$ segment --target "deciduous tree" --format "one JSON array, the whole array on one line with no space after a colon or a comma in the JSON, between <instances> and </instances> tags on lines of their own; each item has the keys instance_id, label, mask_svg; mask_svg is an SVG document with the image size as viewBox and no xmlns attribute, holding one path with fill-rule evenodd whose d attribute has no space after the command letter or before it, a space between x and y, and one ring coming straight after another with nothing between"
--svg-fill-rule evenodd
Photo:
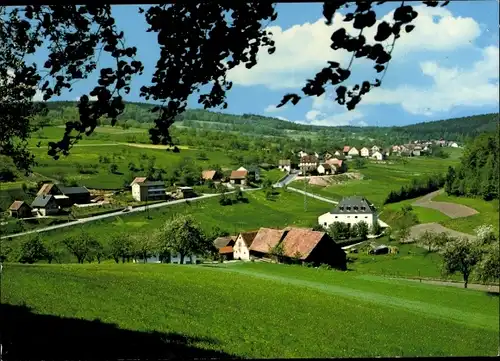
<instances>
[{"instance_id":1,"label":"deciduous tree","mask_svg":"<svg viewBox=\"0 0 500 361\"><path fill-rule=\"evenodd\" d=\"M38 234L34 234L36 235L30 237L22 242L20 247L19 258L19 262L31 264L36 262L45 258L47 252L43 242Z\"/></svg>"},{"instance_id":2,"label":"deciduous tree","mask_svg":"<svg viewBox=\"0 0 500 361\"><path fill-rule=\"evenodd\" d=\"M463 276L464 284L464 288L467 288L470 276L474 268L481 259L481 251L475 244L466 238L459 238L451 241L446 244L442 251L443 261L443 270L445 274L452 274L459 273Z\"/></svg>"}]
</instances>

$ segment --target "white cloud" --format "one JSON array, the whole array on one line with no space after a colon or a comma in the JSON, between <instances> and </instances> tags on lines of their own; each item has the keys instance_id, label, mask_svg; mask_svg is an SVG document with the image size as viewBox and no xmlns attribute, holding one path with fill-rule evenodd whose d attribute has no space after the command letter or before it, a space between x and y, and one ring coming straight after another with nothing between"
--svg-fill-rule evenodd
<instances>
[{"instance_id":1,"label":"white cloud","mask_svg":"<svg viewBox=\"0 0 500 361\"><path fill-rule=\"evenodd\" d=\"M273 113L281 111L286 109L287 107L287 105L285 105L279 108L275 107L277 106L273 104L269 104L264 110L264 112L269 113Z\"/></svg>"},{"instance_id":2,"label":"white cloud","mask_svg":"<svg viewBox=\"0 0 500 361\"><path fill-rule=\"evenodd\" d=\"M443 67L436 63L428 61L420 63L421 73L432 80L432 86L418 87L405 85L390 89L379 88L374 89L363 98L362 104L399 104L403 109L412 114L431 115L440 112L448 112L455 106L478 107L496 105L499 101L499 48L495 46L490 46L482 49L482 58L471 65L463 68L455 67Z\"/></svg>"},{"instance_id":3,"label":"white cloud","mask_svg":"<svg viewBox=\"0 0 500 361\"><path fill-rule=\"evenodd\" d=\"M97 99L97 96L89 96L89 101L97 101L98 97ZM79 96L74 99L77 101L81 100L80 99L80 96Z\"/></svg>"},{"instance_id":4,"label":"white cloud","mask_svg":"<svg viewBox=\"0 0 500 361\"><path fill-rule=\"evenodd\" d=\"M0 85L5 84L3 83L9 84L12 82L14 77L15 77L15 73L13 69L7 69L7 77L4 79L0 79ZM43 99L44 91L43 93L40 89L36 89L36 92L32 99L32 101L38 102L43 101L45 101Z\"/></svg>"},{"instance_id":5,"label":"white cloud","mask_svg":"<svg viewBox=\"0 0 500 361\"><path fill-rule=\"evenodd\" d=\"M335 61L345 65L350 58L350 54L344 51L335 51L330 48L331 43L330 36L337 29L344 26L350 34L358 34L358 30L352 28L352 23L343 23L343 15L336 13L334 17L332 26L326 26L323 17L313 23L306 23L285 29L278 26L273 26L268 28L273 34L273 39L276 44L276 52L270 56L264 48L258 54L258 64L250 70L240 66L230 71L228 75L235 84L248 86L257 85L263 85L271 89L299 88L303 86L306 79L322 68L328 60ZM404 55L411 52L448 51L470 45L480 34L480 26L474 19L470 18L455 17L450 11L444 8L431 8L422 5L413 7L420 13L414 23L416 27L411 33L405 34L398 40L394 53L394 60L404 61ZM376 24L372 28L365 30L366 39L372 39L377 28ZM392 11L381 18L390 21L392 17Z\"/></svg>"},{"instance_id":6,"label":"white cloud","mask_svg":"<svg viewBox=\"0 0 500 361\"><path fill-rule=\"evenodd\" d=\"M368 124L360 119L365 117L364 114L358 110L348 111L343 111L329 115L326 113L314 109L306 113L306 117L307 121L302 123L313 125L326 126L339 126L346 125L365 126Z\"/></svg>"}]
</instances>

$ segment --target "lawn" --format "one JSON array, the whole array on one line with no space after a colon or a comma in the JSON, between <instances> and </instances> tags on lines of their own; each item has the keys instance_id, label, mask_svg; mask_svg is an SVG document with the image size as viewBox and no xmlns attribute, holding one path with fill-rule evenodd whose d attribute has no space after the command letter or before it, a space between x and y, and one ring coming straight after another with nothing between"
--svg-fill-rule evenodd
<instances>
[{"instance_id":1,"label":"lawn","mask_svg":"<svg viewBox=\"0 0 500 361\"><path fill-rule=\"evenodd\" d=\"M156 358L195 357L292 358L434 356L495 356L498 350L498 298L478 291L392 280L381 277L292 266L252 263L218 266L192 266L140 264L110 265L6 265L3 272L1 300L5 324L4 341L4 355L19 359L42 358L132 358L148 356ZM23 311L19 305L26 305L32 312Z\"/></svg>"},{"instance_id":2,"label":"lawn","mask_svg":"<svg viewBox=\"0 0 500 361\"><path fill-rule=\"evenodd\" d=\"M394 242L389 242L384 238L377 240L377 244L384 244L398 247L399 253L395 254L379 255L370 255L361 252L357 254L351 253L349 257L351 261L349 264L349 269L365 274L371 274L410 278L416 278L418 277L443 280L448 279L458 281L463 281L460 275L445 276L441 274L442 258L438 253L431 252L430 254L426 249L413 244L398 244Z\"/></svg>"},{"instance_id":3,"label":"lawn","mask_svg":"<svg viewBox=\"0 0 500 361\"><path fill-rule=\"evenodd\" d=\"M357 170L353 161L348 161L349 172L358 172L363 175L363 179L357 180L351 180L340 184L336 184L325 187L307 185L313 192L335 200L339 200L346 196L358 195L366 197L369 201L375 204L378 208L382 208L383 202L391 190L397 190L402 186L407 184L414 178L437 173L444 173L449 165L455 165L459 163L458 159L451 157L447 159L442 159L422 157L415 157L411 158L407 158L407 164L403 163L401 159L391 160L392 164L384 164L368 161L365 167Z\"/></svg>"},{"instance_id":4,"label":"lawn","mask_svg":"<svg viewBox=\"0 0 500 361\"><path fill-rule=\"evenodd\" d=\"M479 213L468 217L445 220L440 222L443 226L466 233L472 234L475 228L484 224L492 225L498 234L499 232L499 211L498 200L487 201L477 198L473 198L450 196L444 193L433 198L433 201L447 202L461 204L472 208L478 211Z\"/></svg>"},{"instance_id":5,"label":"lawn","mask_svg":"<svg viewBox=\"0 0 500 361\"><path fill-rule=\"evenodd\" d=\"M129 173L128 165L131 161L137 166L147 168L149 159L155 157L155 166L168 170L177 165L185 158L190 158L201 168L207 167L211 164L217 164L231 167L231 161L224 152L218 151L205 152L206 159L200 159L200 152L192 149L181 150L180 154L159 149L139 148L123 145L105 146L98 145L90 147L75 147L71 152L70 156L54 160L47 155L45 150L34 150L39 164L34 167L34 171L47 177L64 176L66 180L70 181L74 180L80 185L98 189L115 189L123 187L125 180ZM77 164L84 165L97 165L97 174L80 174L77 168ZM111 163L117 164L119 170L115 173L111 173L109 169ZM109 158L109 163L99 163L99 156L105 156Z\"/></svg>"},{"instance_id":6,"label":"lawn","mask_svg":"<svg viewBox=\"0 0 500 361\"><path fill-rule=\"evenodd\" d=\"M427 223L438 222L445 222L451 219L441 212L437 210L413 205L414 202L418 200L418 198L415 198L395 203L392 203L384 205L380 214L381 219L385 221L391 217L391 215L399 211L405 206L410 206L413 208L412 212L416 215L418 219L420 224Z\"/></svg>"}]
</instances>

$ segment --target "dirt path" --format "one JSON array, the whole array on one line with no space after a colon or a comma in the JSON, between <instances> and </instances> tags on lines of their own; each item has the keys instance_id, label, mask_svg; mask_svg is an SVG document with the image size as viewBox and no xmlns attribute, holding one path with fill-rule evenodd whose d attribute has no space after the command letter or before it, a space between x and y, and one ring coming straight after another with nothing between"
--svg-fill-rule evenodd
<instances>
[{"instance_id":1,"label":"dirt path","mask_svg":"<svg viewBox=\"0 0 500 361\"><path fill-rule=\"evenodd\" d=\"M447 228L437 223L426 223L424 224L419 224L414 226L410 228L410 232L409 241L412 241L420 236L427 231L435 233L441 233L443 232L448 234L453 237L463 237L471 239L477 238L473 235L460 232Z\"/></svg>"},{"instance_id":2,"label":"dirt path","mask_svg":"<svg viewBox=\"0 0 500 361\"><path fill-rule=\"evenodd\" d=\"M464 288L464 284L462 282L446 281L442 281L428 280L422 279L421 281L417 279L413 279L403 278L406 280L436 285L443 286L450 286L455 287ZM494 293L500 293L500 286L496 285L469 284L467 288L471 289ZM399 278L391 278L394 279L401 279Z\"/></svg>"},{"instance_id":3,"label":"dirt path","mask_svg":"<svg viewBox=\"0 0 500 361\"><path fill-rule=\"evenodd\" d=\"M428 208L435 209L441 212L451 218L459 218L466 217L479 213L474 209L460 204L445 202L439 202L431 201L434 197L443 192L443 190L440 190L427 194L412 204L416 206Z\"/></svg>"}]
</instances>

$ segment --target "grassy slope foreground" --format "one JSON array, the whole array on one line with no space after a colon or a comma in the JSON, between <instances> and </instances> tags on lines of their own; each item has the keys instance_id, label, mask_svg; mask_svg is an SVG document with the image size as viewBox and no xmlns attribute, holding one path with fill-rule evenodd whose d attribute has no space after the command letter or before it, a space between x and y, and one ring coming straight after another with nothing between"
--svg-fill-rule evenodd
<instances>
[{"instance_id":1,"label":"grassy slope foreground","mask_svg":"<svg viewBox=\"0 0 500 361\"><path fill-rule=\"evenodd\" d=\"M155 357L187 356L179 344L190 341L191 356L200 356L202 348L221 351L218 357L232 355L249 358L417 356L443 355L450 356L496 355L498 346L498 298L478 291L418 284L381 278L292 266L251 263L219 266L133 265L6 265L2 278L2 307L15 312L15 305L26 305L34 314L19 319L5 313L8 320L3 337L11 343L4 343L4 354L17 345L19 353L10 356L18 359L33 356L49 358L57 351L62 358L86 357L91 358L104 355L98 345L107 344L107 357L131 357L155 353ZM115 324L128 336L118 339L117 332L109 333L110 324ZM146 340L155 337L159 340L154 348ZM168 344L174 334L177 345ZM45 320L34 325L32 319Z\"/></svg>"}]
</instances>

